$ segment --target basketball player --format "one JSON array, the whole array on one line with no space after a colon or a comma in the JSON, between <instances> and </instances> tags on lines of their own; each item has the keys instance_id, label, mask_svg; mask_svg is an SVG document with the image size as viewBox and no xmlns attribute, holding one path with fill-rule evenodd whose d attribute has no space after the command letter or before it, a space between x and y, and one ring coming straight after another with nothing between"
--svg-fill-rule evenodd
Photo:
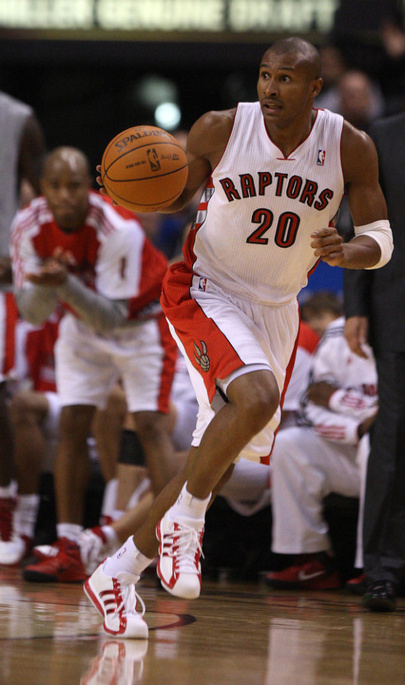
<instances>
[{"instance_id":1,"label":"basketball player","mask_svg":"<svg viewBox=\"0 0 405 685\"><path fill-rule=\"evenodd\" d=\"M15 334L18 317L18 312L13 293L0 290L0 456L0 555L4 546L8 544L12 536L11 522L16 505L16 494L17 488L14 458L14 446L13 433L8 403L8 383L14 371L15 357Z\"/></svg>"},{"instance_id":2,"label":"basketball player","mask_svg":"<svg viewBox=\"0 0 405 685\"><path fill-rule=\"evenodd\" d=\"M281 432L277 439L272 455L272 501L273 523L272 548L274 552L295 557L290 567L267 574L267 581L274 586L315 589L332 589L340 586L342 582L334 563L327 523L323 514L323 499L332 492L348 497L360 497L361 467L357 455L360 440L368 433L377 411L377 378L375 361L370 347L365 358L361 358L351 351L344 337L344 316L339 316L329 324L311 360L310 384L303 405L301 424Z\"/></svg>"},{"instance_id":3,"label":"basketball player","mask_svg":"<svg viewBox=\"0 0 405 685\"><path fill-rule=\"evenodd\" d=\"M2 144L0 148L0 168L1 172L0 195L0 281L1 287L10 286L12 280L10 258L11 224L18 209L40 192L39 183L40 172L46 148L44 132L40 123L32 107L0 90L0 136Z\"/></svg>"},{"instance_id":4,"label":"basketball player","mask_svg":"<svg viewBox=\"0 0 405 685\"><path fill-rule=\"evenodd\" d=\"M200 595L200 558L206 508L240 456L257 459L271 450L280 415L280 405L293 361L299 320L297 295L319 258L332 266L351 268L379 268L391 258L392 238L384 198L378 183L377 156L371 140L337 115L312 107L322 85L319 54L310 43L295 37L278 41L263 55L258 78L258 102L239 104L236 109L204 114L191 128L187 144L189 175L182 195L165 212L178 211L206 183L199 210L184 247L184 261L171 265L163 283L162 305L172 331L187 362L200 407L188 465L158 496L144 525L86 581L85 591L104 619L105 631L126 637L144 637L147 631L143 617L136 610L136 597L133 586L159 549L158 574L164 588L174 595L191 599ZM346 187L357 236L345 244L332 223Z\"/></svg>"},{"instance_id":5,"label":"basketball player","mask_svg":"<svg viewBox=\"0 0 405 685\"><path fill-rule=\"evenodd\" d=\"M17 309L11 291L12 276L11 272L10 249L11 224L18 207L24 203L28 192L31 199L39 190L39 173L45 150L45 141L42 128L33 109L29 105L0 90L0 135L2 143L0 149L0 288L5 294L1 294L0 311L0 446L1 450L0 469L0 526L0 547L12 538L10 518L15 507L15 495L16 489L12 433L7 404L7 384L6 379L10 366L16 316L9 316L12 309L17 316Z\"/></svg>"},{"instance_id":6,"label":"basketball player","mask_svg":"<svg viewBox=\"0 0 405 685\"><path fill-rule=\"evenodd\" d=\"M0 530L7 529L7 536L0 536L0 566L17 565L31 549L40 499L38 490L41 468L46 462L48 466L57 441L59 410L58 398L56 394L53 349L57 338L59 318L62 312L58 311L40 327L35 327L20 318L17 322L15 333L15 370L8 403L14 444L14 463L15 479L12 496L8 501L0 498Z\"/></svg>"},{"instance_id":7,"label":"basketball player","mask_svg":"<svg viewBox=\"0 0 405 685\"><path fill-rule=\"evenodd\" d=\"M167 424L168 401L175 365L177 350L160 309L159 296L167 264L165 258L146 238L139 223L132 212L112 207L111 203L90 190L88 161L82 152L74 148L62 147L55 150L47 157L41 182L43 195L16 215L12 233L12 258L17 302L22 316L35 325L47 319L60 302L67 311L60 324L58 340L55 347L56 383L62 406L59 438L55 466L55 487L58 521L59 554L32 567L26 567L24 577L29 580L74 582L85 578L76 541L82 527L83 496L88 472L86 443L96 406L102 408L110 391L120 376L125 390L129 410L134 414L152 480L155 486L169 481L174 471L172 445Z\"/></svg>"}]
</instances>

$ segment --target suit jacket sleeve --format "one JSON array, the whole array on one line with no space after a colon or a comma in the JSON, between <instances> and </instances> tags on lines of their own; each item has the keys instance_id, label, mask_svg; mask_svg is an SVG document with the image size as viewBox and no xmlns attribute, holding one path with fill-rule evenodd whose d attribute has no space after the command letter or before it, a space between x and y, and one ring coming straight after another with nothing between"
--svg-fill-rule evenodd
<instances>
[{"instance_id":1,"label":"suit jacket sleeve","mask_svg":"<svg viewBox=\"0 0 405 685\"><path fill-rule=\"evenodd\" d=\"M362 270L344 269L343 283L344 305L344 313L346 318L354 316L363 316L370 317L371 296L370 295L373 272Z\"/></svg>"}]
</instances>

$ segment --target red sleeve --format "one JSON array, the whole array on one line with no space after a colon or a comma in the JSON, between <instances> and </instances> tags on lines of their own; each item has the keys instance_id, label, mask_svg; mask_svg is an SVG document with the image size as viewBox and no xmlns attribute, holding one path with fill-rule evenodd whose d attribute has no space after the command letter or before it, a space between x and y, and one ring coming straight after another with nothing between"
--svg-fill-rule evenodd
<instances>
[{"instance_id":1,"label":"red sleeve","mask_svg":"<svg viewBox=\"0 0 405 685\"><path fill-rule=\"evenodd\" d=\"M305 349L311 354L313 353L319 341L319 337L315 331L305 322L301 320L300 325L298 339L298 346L299 346Z\"/></svg>"},{"instance_id":2,"label":"red sleeve","mask_svg":"<svg viewBox=\"0 0 405 685\"><path fill-rule=\"evenodd\" d=\"M162 282L167 270L168 264L166 257L146 238L143 246L142 263L142 273L140 287L140 294L136 297L130 299L129 304L129 319L136 319L145 308L150 304L159 301L162 288Z\"/></svg>"}]
</instances>

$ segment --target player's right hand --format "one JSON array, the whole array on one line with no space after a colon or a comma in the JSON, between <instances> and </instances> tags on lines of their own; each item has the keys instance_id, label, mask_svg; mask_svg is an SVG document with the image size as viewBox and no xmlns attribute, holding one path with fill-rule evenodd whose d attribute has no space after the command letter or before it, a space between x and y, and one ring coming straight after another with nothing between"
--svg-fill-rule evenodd
<instances>
[{"instance_id":1,"label":"player's right hand","mask_svg":"<svg viewBox=\"0 0 405 685\"><path fill-rule=\"evenodd\" d=\"M96 177L96 180L99 186L100 186L99 191L101 194L107 197L110 197L103 184L103 181L101 175L101 165L97 165L96 167L96 171L100 174ZM118 206L118 202L117 204L113 199L112 201L113 205Z\"/></svg>"},{"instance_id":2,"label":"player's right hand","mask_svg":"<svg viewBox=\"0 0 405 685\"><path fill-rule=\"evenodd\" d=\"M345 332L345 337L351 350L360 357L368 358L363 346L367 343L368 335L368 319L364 316L353 316L346 319Z\"/></svg>"},{"instance_id":3,"label":"player's right hand","mask_svg":"<svg viewBox=\"0 0 405 685\"><path fill-rule=\"evenodd\" d=\"M101 175L101 165L97 165L96 168L97 173L98 171L98 176L96 177L96 181L100 187L99 190L100 193L107 196L108 194L104 187L103 182Z\"/></svg>"}]
</instances>

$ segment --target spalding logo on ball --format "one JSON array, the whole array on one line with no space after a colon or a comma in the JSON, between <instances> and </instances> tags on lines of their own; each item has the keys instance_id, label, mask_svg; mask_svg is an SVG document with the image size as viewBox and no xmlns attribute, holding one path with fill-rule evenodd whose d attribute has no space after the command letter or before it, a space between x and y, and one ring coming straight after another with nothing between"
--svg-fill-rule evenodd
<instances>
[{"instance_id":1,"label":"spalding logo on ball","mask_svg":"<svg viewBox=\"0 0 405 685\"><path fill-rule=\"evenodd\" d=\"M120 205L136 212L153 212L168 206L177 199L183 190L188 176L188 166L186 154L183 148L173 135L158 127L141 125L127 129L113 138L104 151L101 164L101 176L104 187L109 196Z\"/></svg>"}]
</instances>

